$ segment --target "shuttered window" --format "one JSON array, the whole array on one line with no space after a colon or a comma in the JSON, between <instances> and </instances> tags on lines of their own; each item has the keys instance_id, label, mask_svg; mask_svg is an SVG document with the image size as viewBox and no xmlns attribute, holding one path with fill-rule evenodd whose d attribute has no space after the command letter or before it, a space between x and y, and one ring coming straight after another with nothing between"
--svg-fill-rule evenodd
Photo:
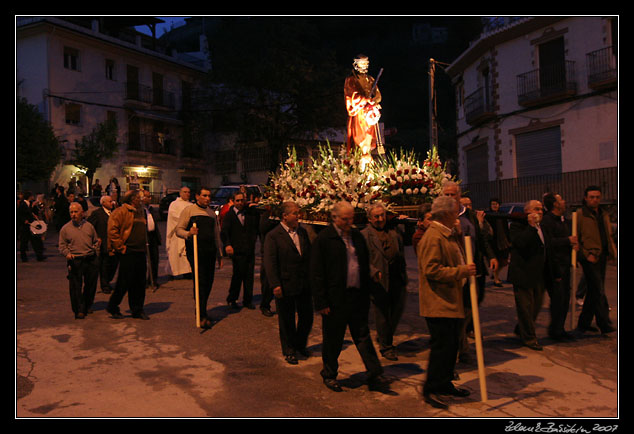
<instances>
[{"instance_id":1,"label":"shuttered window","mask_svg":"<svg viewBox=\"0 0 634 434\"><path fill-rule=\"evenodd\" d=\"M488 148L486 142L484 144L474 147L466 151L467 165L467 178L469 184L488 182Z\"/></svg>"},{"instance_id":2,"label":"shuttered window","mask_svg":"<svg viewBox=\"0 0 634 434\"><path fill-rule=\"evenodd\" d=\"M561 174L562 170L561 157L561 139L560 126L543 129L520 134L516 134L516 155L517 177Z\"/></svg>"}]
</instances>

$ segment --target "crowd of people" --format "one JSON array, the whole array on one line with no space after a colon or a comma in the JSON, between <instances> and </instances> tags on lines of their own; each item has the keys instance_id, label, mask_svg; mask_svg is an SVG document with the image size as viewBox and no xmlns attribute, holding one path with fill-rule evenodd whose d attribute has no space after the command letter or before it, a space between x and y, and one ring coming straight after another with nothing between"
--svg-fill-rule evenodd
<instances>
[{"instance_id":1,"label":"crowd of people","mask_svg":"<svg viewBox=\"0 0 634 434\"><path fill-rule=\"evenodd\" d=\"M354 225L355 210L349 202L338 202L331 212L331 223L316 230L310 225L300 225L298 204L285 201L274 219L243 191L236 192L218 213L210 208L211 189L202 186L192 193L189 187L182 187L178 198L169 205L166 230L167 274L172 279L193 277L193 290L198 290L198 309L201 328L212 328L214 321L206 311L217 267L223 267L223 260L231 260L232 274L226 298L228 309L252 308L257 237L261 240L261 312L272 317L271 302L275 301L282 355L287 363L297 365L299 356L310 357L307 343L316 313L322 320L322 377L325 387L337 392L343 390L337 378L344 335L348 329L367 371L368 386L372 391L389 389L379 356L389 360L399 360L394 338L405 307L408 279L400 217L393 218L381 201L366 208L367 222L362 231ZM601 188L589 185L584 194L583 206L579 210L575 237L564 199L554 192L526 203L523 215L515 216L499 212L499 200L491 199L489 211L476 211L457 183L447 181L440 196L419 208L417 228L411 239L418 266L419 290L419 313L426 321L430 335L429 363L423 390L424 401L435 408L448 408L447 396L466 397L470 391L454 386L456 362L470 359L468 340L474 329L468 280L475 277L478 305L485 299L485 279L491 273L494 286L501 286L500 269L508 265L508 282L513 286L517 318L515 334L528 349L542 351L534 326L547 291L550 301L549 338L562 341L576 338L564 327L571 295L571 257L573 250L583 270L586 292L577 332L598 331L605 335L614 331L604 286L607 260L617 255L608 213L601 208ZM106 311L115 319L124 319L119 307L127 293L132 318L150 320L143 307L147 288L158 288L159 247L162 241L148 191L131 189L122 195L111 183L101 197L100 207L86 218L84 206L56 189L67 201L55 197L55 214L69 213L67 221L57 220L60 252L67 260L71 307L77 319L84 319L91 311L98 282L103 292L110 295ZM40 260L42 246L28 229L38 207L26 191L18 204L20 251L26 256L26 243L30 241ZM370 337L369 318L371 303L374 307L378 352ZM471 263L464 248L470 245L473 250ZM473 243L464 244L467 235Z\"/></svg>"}]
</instances>

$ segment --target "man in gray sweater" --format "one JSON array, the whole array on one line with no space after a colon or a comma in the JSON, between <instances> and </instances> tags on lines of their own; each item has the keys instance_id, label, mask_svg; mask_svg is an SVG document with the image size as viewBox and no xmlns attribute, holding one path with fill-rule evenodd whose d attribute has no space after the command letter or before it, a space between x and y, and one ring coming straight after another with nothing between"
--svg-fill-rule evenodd
<instances>
[{"instance_id":1,"label":"man in gray sweater","mask_svg":"<svg viewBox=\"0 0 634 434\"><path fill-rule=\"evenodd\" d=\"M78 203L74 202L69 205L71 220L62 227L59 234L58 248L60 252L67 260L69 288L72 309L76 319L83 319L87 314L92 312L91 307L94 301L98 274L98 253L100 245L100 241L93 225L84 218L83 207Z\"/></svg>"}]
</instances>

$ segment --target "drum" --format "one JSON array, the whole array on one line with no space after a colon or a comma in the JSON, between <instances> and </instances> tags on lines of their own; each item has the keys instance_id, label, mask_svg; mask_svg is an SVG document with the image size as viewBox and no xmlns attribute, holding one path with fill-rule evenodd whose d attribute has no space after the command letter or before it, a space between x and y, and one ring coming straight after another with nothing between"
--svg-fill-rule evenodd
<instances>
[{"instance_id":1,"label":"drum","mask_svg":"<svg viewBox=\"0 0 634 434\"><path fill-rule=\"evenodd\" d=\"M47 226L45 222L40 220L34 220L30 225L30 229L31 233L35 235L39 235L44 234L47 230Z\"/></svg>"}]
</instances>

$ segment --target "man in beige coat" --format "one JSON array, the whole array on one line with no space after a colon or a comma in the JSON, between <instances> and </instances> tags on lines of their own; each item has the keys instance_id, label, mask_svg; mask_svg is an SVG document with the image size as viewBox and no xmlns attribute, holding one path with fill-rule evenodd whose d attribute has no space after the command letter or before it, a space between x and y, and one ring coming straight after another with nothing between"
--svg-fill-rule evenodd
<instances>
[{"instance_id":1,"label":"man in beige coat","mask_svg":"<svg viewBox=\"0 0 634 434\"><path fill-rule=\"evenodd\" d=\"M425 317L430 334L430 353L426 379L423 389L424 400L434 407L445 409L449 406L439 395L447 395L464 397L470 394L468 390L455 387L452 382L459 345L459 340L465 314L462 289L467 278L476 274L476 265L466 264L465 255L456 235L456 227L458 216L458 204L452 197L440 196L432 204L432 222L417 246L417 253L419 273L419 307L420 315Z\"/></svg>"}]
</instances>

